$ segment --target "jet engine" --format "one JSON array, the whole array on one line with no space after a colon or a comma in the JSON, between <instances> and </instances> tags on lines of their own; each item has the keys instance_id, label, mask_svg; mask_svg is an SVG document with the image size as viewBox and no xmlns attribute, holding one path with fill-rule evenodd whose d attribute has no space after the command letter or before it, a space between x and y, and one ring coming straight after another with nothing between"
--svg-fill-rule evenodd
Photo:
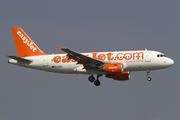
<instances>
[{"instance_id":1,"label":"jet engine","mask_svg":"<svg viewBox=\"0 0 180 120\"><path fill-rule=\"evenodd\" d=\"M106 74L106 77L109 78L113 78L114 80L121 81L126 81L130 79L130 72L126 71L127 72L124 72L120 74Z\"/></svg>"},{"instance_id":2,"label":"jet engine","mask_svg":"<svg viewBox=\"0 0 180 120\"><path fill-rule=\"evenodd\" d=\"M119 74L123 73L123 64L121 63L112 63L108 64L104 64L103 66L100 66L98 70L100 71L104 71L108 74Z\"/></svg>"}]
</instances>

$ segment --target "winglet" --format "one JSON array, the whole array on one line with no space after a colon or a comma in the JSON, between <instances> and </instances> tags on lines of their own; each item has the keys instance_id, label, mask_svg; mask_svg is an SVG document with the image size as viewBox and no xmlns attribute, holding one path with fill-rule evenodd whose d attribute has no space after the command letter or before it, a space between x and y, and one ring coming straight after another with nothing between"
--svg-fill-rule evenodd
<instances>
[{"instance_id":1,"label":"winglet","mask_svg":"<svg viewBox=\"0 0 180 120\"><path fill-rule=\"evenodd\" d=\"M58 46L56 46L58 47L58 51L59 51L63 48Z\"/></svg>"}]
</instances>

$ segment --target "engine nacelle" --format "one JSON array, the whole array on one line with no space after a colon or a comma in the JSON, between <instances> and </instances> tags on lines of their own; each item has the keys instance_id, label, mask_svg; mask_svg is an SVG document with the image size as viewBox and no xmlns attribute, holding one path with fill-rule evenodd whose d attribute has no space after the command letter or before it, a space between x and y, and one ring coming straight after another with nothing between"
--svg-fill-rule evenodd
<instances>
[{"instance_id":1,"label":"engine nacelle","mask_svg":"<svg viewBox=\"0 0 180 120\"><path fill-rule=\"evenodd\" d=\"M124 72L120 74L106 74L106 77L109 78L113 78L114 80L121 81L126 81L130 79L130 74L127 70L127 72Z\"/></svg>"},{"instance_id":2,"label":"engine nacelle","mask_svg":"<svg viewBox=\"0 0 180 120\"><path fill-rule=\"evenodd\" d=\"M99 70L104 71L108 74L119 74L123 73L123 67L122 63L112 63L108 64L105 64L99 68Z\"/></svg>"}]
</instances>

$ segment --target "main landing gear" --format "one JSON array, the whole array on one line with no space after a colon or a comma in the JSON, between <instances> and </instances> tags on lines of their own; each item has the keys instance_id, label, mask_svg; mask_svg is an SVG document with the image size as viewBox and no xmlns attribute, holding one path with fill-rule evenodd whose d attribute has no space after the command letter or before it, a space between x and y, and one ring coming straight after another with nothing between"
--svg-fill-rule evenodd
<instances>
[{"instance_id":1,"label":"main landing gear","mask_svg":"<svg viewBox=\"0 0 180 120\"><path fill-rule=\"evenodd\" d=\"M153 79L150 77L149 78L150 72L151 71L147 70L147 77L148 75L147 80L150 81Z\"/></svg>"},{"instance_id":2,"label":"main landing gear","mask_svg":"<svg viewBox=\"0 0 180 120\"><path fill-rule=\"evenodd\" d=\"M99 77L103 76L101 74L97 74L97 80L94 79L96 78L92 75L88 77L90 78L88 78L90 82L94 82L95 87L96 86L99 86L100 84Z\"/></svg>"}]
</instances>

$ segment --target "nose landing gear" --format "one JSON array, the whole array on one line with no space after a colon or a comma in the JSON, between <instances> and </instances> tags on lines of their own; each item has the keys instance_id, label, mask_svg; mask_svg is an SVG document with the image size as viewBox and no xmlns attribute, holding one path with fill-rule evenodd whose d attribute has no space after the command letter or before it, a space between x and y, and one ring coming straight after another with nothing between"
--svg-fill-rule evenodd
<instances>
[{"instance_id":1,"label":"nose landing gear","mask_svg":"<svg viewBox=\"0 0 180 120\"><path fill-rule=\"evenodd\" d=\"M147 79L149 81L153 80L152 79L149 75L150 75L150 71L148 69L147 72L147 77L148 75Z\"/></svg>"},{"instance_id":2,"label":"nose landing gear","mask_svg":"<svg viewBox=\"0 0 180 120\"><path fill-rule=\"evenodd\" d=\"M150 81L153 79L150 77L148 77L147 80Z\"/></svg>"}]
</instances>

